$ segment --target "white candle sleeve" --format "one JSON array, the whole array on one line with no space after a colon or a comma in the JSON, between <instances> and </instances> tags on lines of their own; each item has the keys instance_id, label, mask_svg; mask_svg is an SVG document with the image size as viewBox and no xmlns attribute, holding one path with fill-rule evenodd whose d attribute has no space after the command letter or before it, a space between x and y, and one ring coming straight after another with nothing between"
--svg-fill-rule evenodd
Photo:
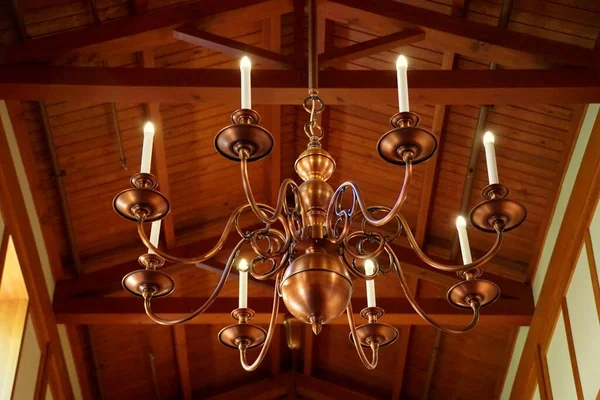
<instances>
[{"instance_id":1,"label":"white candle sleeve","mask_svg":"<svg viewBox=\"0 0 600 400\"><path fill-rule=\"evenodd\" d=\"M247 300L248 296L248 264L243 258L239 263L238 267L239 275L239 295L238 308L247 308L248 304Z\"/></svg>"},{"instance_id":2,"label":"white candle sleeve","mask_svg":"<svg viewBox=\"0 0 600 400\"><path fill-rule=\"evenodd\" d=\"M376 307L375 282L373 278L372 280L366 280L367 302L367 307ZM375 265L373 261L367 258L364 265L366 275L370 275L374 274L375 270Z\"/></svg>"},{"instance_id":3,"label":"white candle sleeve","mask_svg":"<svg viewBox=\"0 0 600 400\"><path fill-rule=\"evenodd\" d=\"M463 261L463 264L469 264L472 262L472 258L466 226L466 221L463 216L459 216L456 221L456 225L459 238L460 247Z\"/></svg>"},{"instance_id":4,"label":"white candle sleeve","mask_svg":"<svg viewBox=\"0 0 600 400\"><path fill-rule=\"evenodd\" d=\"M147 122L144 127L144 133L142 153L140 173L150 173L151 169L152 153L154 133L155 133L154 126L151 122Z\"/></svg>"},{"instance_id":5,"label":"white candle sleeve","mask_svg":"<svg viewBox=\"0 0 600 400\"><path fill-rule=\"evenodd\" d=\"M162 220L156 220L158 221L153 221L151 226L150 241L153 246L158 247L160 235L161 225ZM148 249L148 253L151 254L155 254L154 250Z\"/></svg>"},{"instance_id":6,"label":"white candle sleeve","mask_svg":"<svg viewBox=\"0 0 600 400\"><path fill-rule=\"evenodd\" d=\"M499 184L497 165L494 144L494 135L490 132L486 132L483 139L484 143L489 184Z\"/></svg>"},{"instance_id":7,"label":"white candle sleeve","mask_svg":"<svg viewBox=\"0 0 600 400\"><path fill-rule=\"evenodd\" d=\"M400 112L409 112L409 97L408 93L407 72L407 59L402 55L398 57L396 64L398 89L399 109Z\"/></svg>"},{"instance_id":8,"label":"white candle sleeve","mask_svg":"<svg viewBox=\"0 0 600 400\"><path fill-rule=\"evenodd\" d=\"M240 62L241 82L241 109L252 109L251 98L251 63L248 57L244 56Z\"/></svg>"}]
</instances>

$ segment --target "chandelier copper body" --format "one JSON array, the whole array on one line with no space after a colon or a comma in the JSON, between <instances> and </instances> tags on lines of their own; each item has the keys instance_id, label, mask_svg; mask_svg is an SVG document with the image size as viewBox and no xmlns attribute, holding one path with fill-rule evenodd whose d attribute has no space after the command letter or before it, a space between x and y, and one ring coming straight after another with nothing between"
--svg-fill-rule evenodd
<instances>
[{"instance_id":1,"label":"chandelier copper body","mask_svg":"<svg viewBox=\"0 0 600 400\"><path fill-rule=\"evenodd\" d=\"M232 311L233 324L222 329L218 336L220 343L239 351L241 364L248 372L256 369L266 355L278 319L280 297L289 312L300 321L311 325L315 334L319 334L326 324L346 313L349 325L350 338L364 366L371 370L377 366L379 349L392 343L398 338L398 329L384 323L384 310L378 307L365 307L360 314L366 323L356 326L351 300L355 283L374 279L380 274L393 272L397 276L406 299L424 320L444 332L459 333L471 330L478 322L480 310L498 300L501 292L497 285L480 277L485 263L491 260L501 247L504 232L519 226L527 216L523 206L507 198L508 189L500 184L489 185L482 190L483 199L470 213L471 224L480 231L495 233L497 241L482 258L463 265L449 265L435 261L422 251L401 211L409 193L413 166L431 159L437 149L437 140L433 134L419 125L419 117L413 112L401 112L390 118L391 130L381 136L376 149L383 159L404 169L404 181L393 207L367 205L357 185L349 181L334 189L328 182L335 170L335 159L319 144L324 134L317 117L325 107L316 90L316 62L313 29L309 29L309 51L311 55L309 94L302 106L311 115L304 128L309 140L307 148L296 160L295 169L302 183L286 178L281 185L274 206L257 203L253 195L248 170L249 163L267 157L275 144L272 135L260 125L260 115L252 109L237 109L231 116L232 124L222 129L215 137L215 150L228 159L239 163L242 183L247 201L231 214L218 241L209 252L192 258L175 257L153 245L144 231L144 223L162 219L170 212L170 202L158 189L157 179L150 174L135 174L131 180L132 187L118 194L113 203L115 211L128 220L136 221L139 236L150 252L138 259L143 268L125 275L122 282L126 291L143 298L146 313L156 323L167 325L185 323L205 311L218 297L232 269L239 266L238 256L241 250L252 250L255 256L248 264L248 272L255 280L275 280L272 313L267 331L251 323L255 311L245 306ZM207 302L185 317L173 320L163 319L152 310L152 300L168 295L175 289L173 279L159 269L167 262L191 264L205 262L221 251L230 234L237 234L240 239L231 251L219 281ZM402 254L396 254L391 244L404 234L412 249L420 259L434 268L457 273L461 281L448 289L447 298L453 306L472 312L472 322L462 327L440 326L421 309L405 278L400 261ZM249 233L239 224L242 213L253 213L263 226ZM259 347L261 352L252 364L246 360L246 350ZM367 273L366 262L374 263L373 271ZM365 349L371 349L371 357L366 356Z\"/></svg>"}]
</instances>

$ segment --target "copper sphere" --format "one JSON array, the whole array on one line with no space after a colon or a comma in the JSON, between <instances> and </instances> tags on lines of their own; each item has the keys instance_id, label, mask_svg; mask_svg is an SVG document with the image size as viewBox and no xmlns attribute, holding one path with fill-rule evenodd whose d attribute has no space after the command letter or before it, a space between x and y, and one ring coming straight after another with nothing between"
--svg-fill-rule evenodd
<instances>
[{"instance_id":1,"label":"copper sphere","mask_svg":"<svg viewBox=\"0 0 600 400\"><path fill-rule=\"evenodd\" d=\"M312 179L323 180L325 181L330 178L334 171L336 165L334 160L330 154L325 150L318 147L310 148L301 153L295 163L295 170L302 180L306 181Z\"/></svg>"},{"instance_id":2,"label":"copper sphere","mask_svg":"<svg viewBox=\"0 0 600 400\"><path fill-rule=\"evenodd\" d=\"M284 303L291 314L304 323L312 324L314 333L320 332L321 326L338 317L344 312L349 303L353 290L351 279L343 264L335 257L327 253L320 247L313 246L307 249L306 253L294 260L286 270L281 283L281 291Z\"/></svg>"}]
</instances>

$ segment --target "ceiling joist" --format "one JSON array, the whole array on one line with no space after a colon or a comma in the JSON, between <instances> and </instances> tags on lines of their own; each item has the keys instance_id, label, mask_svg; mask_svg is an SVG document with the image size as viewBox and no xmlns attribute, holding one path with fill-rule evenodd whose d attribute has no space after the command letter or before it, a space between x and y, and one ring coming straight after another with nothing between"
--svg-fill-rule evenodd
<instances>
[{"instance_id":1,"label":"ceiling joist","mask_svg":"<svg viewBox=\"0 0 600 400\"><path fill-rule=\"evenodd\" d=\"M144 68L82 68L66 67L6 66L0 68L0 98L15 100L32 100L120 102L130 103L145 102L149 98L156 102L202 102L214 104L239 101L239 70ZM600 102L600 72L592 70L573 71L561 70L459 70L422 71L408 71L411 104L571 104ZM396 71L341 71L325 70L320 73L320 87L323 100L328 104L395 104L397 97ZM307 89L295 70L255 70L252 77L254 102L258 104L302 104Z\"/></svg>"},{"instance_id":2,"label":"ceiling joist","mask_svg":"<svg viewBox=\"0 0 600 400\"><path fill-rule=\"evenodd\" d=\"M127 297L84 296L75 300L68 298L54 298L54 312L58 323L73 324L155 324L144 312L143 302L139 298ZM525 326L529 324L534 310L533 299L515 299L505 298L486 308L480 318L480 324ZM445 298L423 298L418 301L428 315L439 323L445 325L464 325L471 321L472 313L452 306ZM377 298L378 306L387 311L382 322L393 325L427 325L426 321L421 318L407 301L400 301L396 298ZM207 298L191 297L165 297L153 301L153 310L162 317L169 319L178 318L189 313L206 302ZM231 311L238 307L238 297L219 297L207 311L193 319L189 324L218 324L227 325L231 323ZM253 320L257 324L267 324L271 316L273 298L269 297L256 297L249 300L249 306L257 313ZM366 306L366 298L352 298L353 309L360 310ZM345 325L347 321L346 315L342 315L330 323ZM282 303L278 323L282 323L286 310ZM357 313L356 320L364 320Z\"/></svg>"},{"instance_id":3,"label":"ceiling joist","mask_svg":"<svg viewBox=\"0 0 600 400\"><path fill-rule=\"evenodd\" d=\"M238 57L247 56L251 56L252 58L276 62L279 66L290 67L294 66L294 61L292 57L286 56L279 53L243 43L232 39L227 38L204 31L191 26L186 26L175 29L174 33L174 37L179 40L226 54L229 54Z\"/></svg>"},{"instance_id":4,"label":"ceiling joist","mask_svg":"<svg viewBox=\"0 0 600 400\"><path fill-rule=\"evenodd\" d=\"M377 38L339 49L333 49L319 55L319 68L326 68L345 63L358 59L412 44L421 41L425 40L426 36L425 32L412 29L408 29Z\"/></svg>"}]
</instances>

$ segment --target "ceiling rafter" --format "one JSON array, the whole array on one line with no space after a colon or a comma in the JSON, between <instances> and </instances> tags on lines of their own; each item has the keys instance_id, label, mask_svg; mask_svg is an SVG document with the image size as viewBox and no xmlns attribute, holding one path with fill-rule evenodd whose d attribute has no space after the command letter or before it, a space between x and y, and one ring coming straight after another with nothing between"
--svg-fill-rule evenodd
<instances>
[{"instance_id":1,"label":"ceiling rafter","mask_svg":"<svg viewBox=\"0 0 600 400\"><path fill-rule=\"evenodd\" d=\"M0 66L0 97L12 100L80 100L106 102L145 102L149 97L158 102L201 102L218 103L239 101L239 71L214 69L124 68L97 68L18 66ZM412 70L407 73L411 83L410 104L523 104L532 103L573 104L600 102L600 72L593 70L581 70L576 74L568 70ZM323 100L328 104L393 104L397 99L396 75L395 71L366 70L362 71L334 71L325 70L320 72L320 87ZM253 75L253 97L256 104L300 104L304 100L306 89L299 81L297 72L292 70L254 70Z\"/></svg>"},{"instance_id":2,"label":"ceiling rafter","mask_svg":"<svg viewBox=\"0 0 600 400\"><path fill-rule=\"evenodd\" d=\"M173 343L175 352L180 388L184 400L192 400L192 384L190 374L189 360L186 331L186 325L175 325L173 328Z\"/></svg>"},{"instance_id":3,"label":"ceiling rafter","mask_svg":"<svg viewBox=\"0 0 600 400\"><path fill-rule=\"evenodd\" d=\"M159 103L145 103L147 119L155 125L155 132L153 150L154 168L160 187L161 192L168 198L170 194L168 170L164 132ZM176 242L174 220L173 214L169 213L162 221L161 227L164 234L163 236L168 249L174 248ZM144 68L154 68L155 63L153 52L145 49L142 53L142 58L141 63Z\"/></svg>"},{"instance_id":4,"label":"ceiling rafter","mask_svg":"<svg viewBox=\"0 0 600 400\"><path fill-rule=\"evenodd\" d=\"M256 59L271 61L276 62L279 66L290 67L294 65L294 58L279 53L275 51L266 49L251 45L210 33L189 25L181 27L175 29L173 34L175 39L223 53L239 57L246 55L251 56Z\"/></svg>"},{"instance_id":5,"label":"ceiling rafter","mask_svg":"<svg viewBox=\"0 0 600 400\"><path fill-rule=\"evenodd\" d=\"M11 7L13 23L19 35L19 38L23 41L29 39L29 35L27 31L26 24L23 17L23 13L21 7L21 2L18 0L11 0Z\"/></svg>"},{"instance_id":6,"label":"ceiling rafter","mask_svg":"<svg viewBox=\"0 0 600 400\"><path fill-rule=\"evenodd\" d=\"M92 295L75 299L67 298L54 298L54 312L58 323L95 324L155 324L145 313L139 298L127 297L108 297ZM480 324L505 325L514 325L521 326L528 325L532 317L534 309L533 299L519 299L505 298L488 308L480 316ZM424 310L440 324L461 325L471 321L472 315L467 311L452 306L445 298L421 298L419 302ZM393 325L423 325L428 324L414 310L408 302L400 302L394 298L380 298L377 305L386 310L386 323ZM207 301L206 297L165 297L155 301L152 308L164 318L174 318L188 313ZM220 297L209 309L188 323L193 324L231 324L231 310L237 308L238 301L237 297ZM257 324L267 323L271 317L272 297L257 297L251 299L251 307L257 313L253 320ZM358 310L365 304L366 298L352 298L353 307ZM345 315L331 322L333 324L346 324ZM286 311L283 305L277 323L282 323Z\"/></svg>"},{"instance_id":7,"label":"ceiling rafter","mask_svg":"<svg viewBox=\"0 0 600 400\"><path fill-rule=\"evenodd\" d=\"M234 0L230 1L212 0L205 1L193 1L174 6L153 10L143 14L124 18L78 29L45 36L27 41L6 46L0 52L0 63L14 63L28 61L53 59L56 55L84 47L100 44L113 41L111 48L118 44L113 42L132 37L138 46L145 41L141 38L135 38L136 35L158 31L164 28L172 28L182 23L205 18L230 11L248 7L268 1L266 0Z\"/></svg>"},{"instance_id":8,"label":"ceiling rafter","mask_svg":"<svg viewBox=\"0 0 600 400\"><path fill-rule=\"evenodd\" d=\"M457 17L431 11L418 7L390 0L380 0L376 2L366 2L359 0L330 0L331 2L343 4L357 10L361 10L381 16L424 28L428 35L428 39L435 41L435 35L444 34L446 40L476 41L479 47L484 43L494 46L506 53L516 56L523 53L536 55L547 61L551 61L593 68L600 68L600 54L591 49L546 39L531 35L495 27ZM502 62L501 58L493 61Z\"/></svg>"},{"instance_id":9,"label":"ceiling rafter","mask_svg":"<svg viewBox=\"0 0 600 400\"><path fill-rule=\"evenodd\" d=\"M319 55L319 68L325 68L349 62L354 60L405 46L425 40L426 36L425 32L413 29L409 29L401 31L342 48L328 50L324 53Z\"/></svg>"},{"instance_id":10,"label":"ceiling rafter","mask_svg":"<svg viewBox=\"0 0 600 400\"><path fill-rule=\"evenodd\" d=\"M67 334L71 349L71 351L76 368L79 385L81 389L83 397L87 399L95 399L102 398L99 372L96 366L92 340L88 326L71 324L67 324L66 327Z\"/></svg>"}]
</instances>

